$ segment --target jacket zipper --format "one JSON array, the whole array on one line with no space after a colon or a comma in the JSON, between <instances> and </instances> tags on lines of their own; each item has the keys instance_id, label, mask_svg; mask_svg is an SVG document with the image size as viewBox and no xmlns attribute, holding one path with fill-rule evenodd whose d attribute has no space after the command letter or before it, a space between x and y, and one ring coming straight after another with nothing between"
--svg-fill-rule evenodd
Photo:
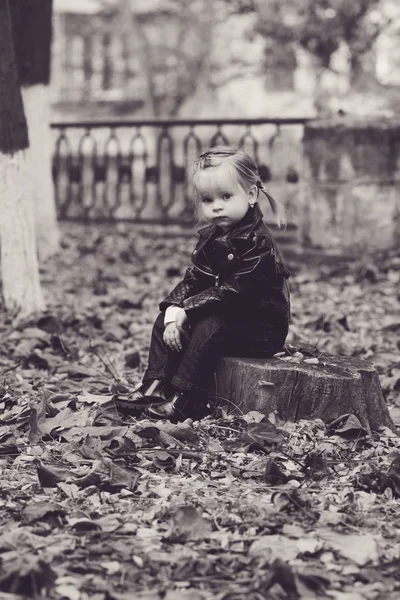
<instances>
[{"instance_id":1,"label":"jacket zipper","mask_svg":"<svg viewBox=\"0 0 400 600\"><path fill-rule=\"evenodd\" d=\"M196 269L202 273L209 276L214 278L215 286L218 287L219 285L220 274L216 275L215 275L200 268L196 265L194 264L195 269Z\"/></svg>"},{"instance_id":2,"label":"jacket zipper","mask_svg":"<svg viewBox=\"0 0 400 600\"><path fill-rule=\"evenodd\" d=\"M208 276L216 278L215 277L215 275L211 272L209 272L199 267L198 265L194 264L194 268L201 272L202 273Z\"/></svg>"}]
</instances>

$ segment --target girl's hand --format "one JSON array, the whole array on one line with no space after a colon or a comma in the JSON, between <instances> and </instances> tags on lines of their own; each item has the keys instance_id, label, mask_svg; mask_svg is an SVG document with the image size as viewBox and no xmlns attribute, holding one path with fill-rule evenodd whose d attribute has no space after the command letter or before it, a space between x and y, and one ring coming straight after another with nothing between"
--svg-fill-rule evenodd
<instances>
[{"instance_id":1,"label":"girl's hand","mask_svg":"<svg viewBox=\"0 0 400 600\"><path fill-rule=\"evenodd\" d=\"M182 350L182 345L181 334L175 322L171 322L166 325L163 336L164 343L173 351L178 351Z\"/></svg>"},{"instance_id":2,"label":"girl's hand","mask_svg":"<svg viewBox=\"0 0 400 600\"><path fill-rule=\"evenodd\" d=\"M175 318L175 323L179 331L180 332L185 334L184 329L188 319L187 315L184 309L182 308L176 313Z\"/></svg>"}]
</instances>

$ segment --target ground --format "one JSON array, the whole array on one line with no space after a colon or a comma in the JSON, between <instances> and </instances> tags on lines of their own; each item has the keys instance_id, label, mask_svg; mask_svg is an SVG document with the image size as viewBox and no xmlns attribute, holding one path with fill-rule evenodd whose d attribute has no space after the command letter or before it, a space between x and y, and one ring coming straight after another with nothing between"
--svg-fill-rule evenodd
<instances>
[{"instance_id":1,"label":"ground","mask_svg":"<svg viewBox=\"0 0 400 600\"><path fill-rule=\"evenodd\" d=\"M44 597L73 600L160 600L324 598L347 600L399 598L400 522L398 507L400 492L400 439L388 428L367 436L352 415L329 427L320 421L281 424L256 412L241 416L218 406L214 415L201 421L175 425L122 415L115 410L114 397L127 395L140 378L145 365L151 327L159 301L176 282L188 259L193 239L153 227L100 228L64 225L62 254L42 267L42 281L49 312L15 327L9 314L1 313L1 352L0 482L0 599ZM290 257L293 316L289 342L306 341L325 351L369 358L375 362L393 418L397 420L400 404L399 332L400 328L400 257L394 253L351 262L311 264Z\"/></svg>"}]
</instances>

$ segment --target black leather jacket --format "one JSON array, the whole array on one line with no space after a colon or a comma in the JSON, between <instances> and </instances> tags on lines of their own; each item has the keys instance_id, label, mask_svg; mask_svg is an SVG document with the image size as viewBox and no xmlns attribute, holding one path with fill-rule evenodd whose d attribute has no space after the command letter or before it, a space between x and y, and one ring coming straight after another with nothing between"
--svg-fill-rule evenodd
<instances>
[{"instance_id":1,"label":"black leather jacket","mask_svg":"<svg viewBox=\"0 0 400 600\"><path fill-rule=\"evenodd\" d=\"M199 230L199 240L192 254L192 266L188 268L183 279L160 304L160 310L165 311L168 306L175 305L183 307L189 316L199 314L205 310L235 318L257 320L261 323L283 327L288 325L290 314L289 288L287 281L290 273L284 266L279 252L269 229L264 222L262 213L257 202L236 226L225 234L217 225L210 225Z\"/></svg>"}]
</instances>

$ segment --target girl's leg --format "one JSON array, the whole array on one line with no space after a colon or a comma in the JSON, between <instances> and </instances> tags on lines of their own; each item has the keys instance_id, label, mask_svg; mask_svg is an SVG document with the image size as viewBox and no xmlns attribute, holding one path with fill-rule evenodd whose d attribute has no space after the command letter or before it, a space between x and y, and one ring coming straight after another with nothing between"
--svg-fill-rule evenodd
<instances>
[{"instance_id":1,"label":"girl's leg","mask_svg":"<svg viewBox=\"0 0 400 600\"><path fill-rule=\"evenodd\" d=\"M170 380L178 365L181 358L181 353L174 352L165 344L163 338L164 328L164 314L160 313L155 321L152 332L148 361L148 365L143 377L143 382L149 382L153 380Z\"/></svg>"},{"instance_id":2,"label":"girl's leg","mask_svg":"<svg viewBox=\"0 0 400 600\"><path fill-rule=\"evenodd\" d=\"M174 391L170 383L170 378L175 371L179 360L179 355L171 351L166 345L163 340L164 326L164 315L160 313L153 326L148 361L148 365L143 377L141 385L131 393L128 400L118 399L116 401L120 408L124 408L128 410L140 408L154 402L166 402Z\"/></svg>"},{"instance_id":3,"label":"girl's leg","mask_svg":"<svg viewBox=\"0 0 400 600\"><path fill-rule=\"evenodd\" d=\"M285 321L280 324L264 324L259 321L233 319L226 322L226 330L224 354L229 355L249 357L270 357L283 348L288 331L288 325Z\"/></svg>"},{"instance_id":4,"label":"girl's leg","mask_svg":"<svg viewBox=\"0 0 400 600\"><path fill-rule=\"evenodd\" d=\"M221 355L224 347L225 323L221 317L213 316L207 316L191 325L191 334L184 347L179 364L171 381L176 390L169 402L152 406L146 411L150 416L158 418L167 418L175 422L190 417L196 419L206 416L210 411L208 407L208 392L218 357Z\"/></svg>"},{"instance_id":5,"label":"girl's leg","mask_svg":"<svg viewBox=\"0 0 400 600\"><path fill-rule=\"evenodd\" d=\"M207 413L202 414L207 403L209 390L212 389L212 379L218 358L223 355L262 356L271 356L283 347L287 331L287 325L273 326L242 319L228 320L220 316L209 315L191 324L191 334L180 356L180 361L170 382L177 388L177 392L171 401L162 405L158 405L148 411L151 416L173 419L186 417L199 418Z\"/></svg>"},{"instance_id":6,"label":"girl's leg","mask_svg":"<svg viewBox=\"0 0 400 600\"><path fill-rule=\"evenodd\" d=\"M174 375L171 380L172 384L182 391L191 391L196 394L207 394L209 383L215 369L216 363L219 357L223 353L226 327L224 319L219 316L212 315L207 316L192 324L190 337L186 344L180 357L180 361Z\"/></svg>"},{"instance_id":7,"label":"girl's leg","mask_svg":"<svg viewBox=\"0 0 400 600\"><path fill-rule=\"evenodd\" d=\"M160 314L156 320L153 328L147 369L143 377L143 381L159 380L168 380L177 388L181 390L188 390L192 389L202 391L207 390L208 383L213 374L218 357L223 354L227 355L231 354L247 356L271 356L283 347L287 333L287 324L283 323L280 327L263 324L258 321L251 321L247 319L226 319L218 315L207 315L200 319L191 323L190 338L184 340L184 346L182 352L176 352L167 347L163 340L164 324L164 315Z\"/></svg>"},{"instance_id":8,"label":"girl's leg","mask_svg":"<svg viewBox=\"0 0 400 600\"><path fill-rule=\"evenodd\" d=\"M114 400L117 409L125 415L140 414L142 410L154 402L165 403L168 399L173 391L168 379L169 375L175 371L178 356L171 351L165 344L163 340L164 324L164 315L160 312L153 326L147 368L142 379L142 383L134 391L129 394L129 398L116 397Z\"/></svg>"}]
</instances>

